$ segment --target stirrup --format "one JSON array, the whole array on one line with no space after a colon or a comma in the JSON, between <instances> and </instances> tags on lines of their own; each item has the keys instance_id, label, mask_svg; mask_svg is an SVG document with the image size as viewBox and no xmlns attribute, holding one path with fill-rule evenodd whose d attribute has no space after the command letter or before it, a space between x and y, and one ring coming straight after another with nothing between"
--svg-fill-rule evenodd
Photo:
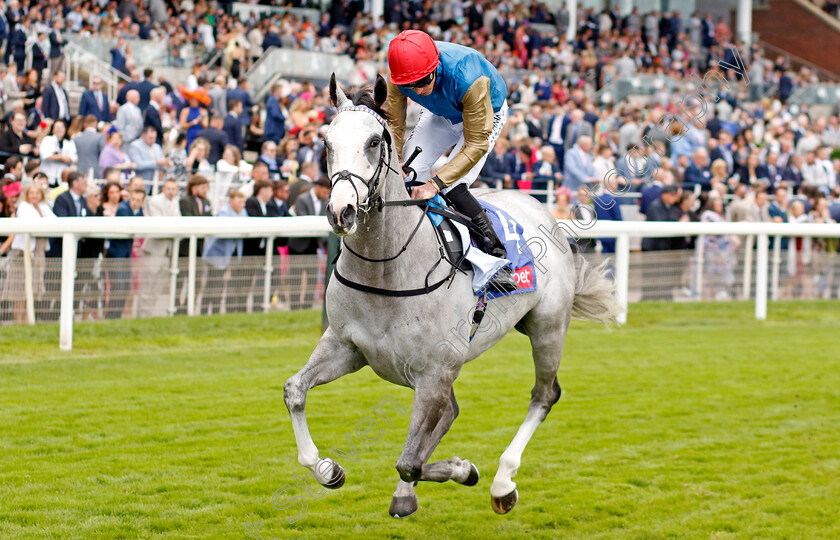
<instances>
[{"instance_id":1,"label":"stirrup","mask_svg":"<svg viewBox=\"0 0 840 540\"><path fill-rule=\"evenodd\" d=\"M509 266L505 266L499 270L489 282L488 287L493 290L499 292L511 292L517 290L517 283Z\"/></svg>"}]
</instances>

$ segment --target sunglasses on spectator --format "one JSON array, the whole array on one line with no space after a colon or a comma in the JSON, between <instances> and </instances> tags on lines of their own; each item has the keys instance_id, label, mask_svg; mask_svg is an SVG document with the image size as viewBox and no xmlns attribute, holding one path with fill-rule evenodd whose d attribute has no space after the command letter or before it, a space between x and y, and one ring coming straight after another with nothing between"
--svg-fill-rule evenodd
<instances>
[{"instance_id":1,"label":"sunglasses on spectator","mask_svg":"<svg viewBox=\"0 0 840 540\"><path fill-rule=\"evenodd\" d=\"M430 73L430 74L415 82L402 85L406 88L410 88L412 89L417 88L421 88L429 85L433 81L434 77L434 72Z\"/></svg>"}]
</instances>

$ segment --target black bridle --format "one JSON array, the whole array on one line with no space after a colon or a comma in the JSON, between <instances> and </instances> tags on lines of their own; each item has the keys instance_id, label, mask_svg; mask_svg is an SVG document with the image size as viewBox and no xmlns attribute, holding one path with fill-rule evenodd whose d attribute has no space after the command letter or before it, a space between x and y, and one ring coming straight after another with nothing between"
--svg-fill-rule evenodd
<instances>
[{"instance_id":1,"label":"black bridle","mask_svg":"<svg viewBox=\"0 0 840 540\"><path fill-rule=\"evenodd\" d=\"M373 115L383 127L380 143L380 155L376 168L368 179L344 169L335 173L330 177L331 189L340 181L349 181L354 190L360 213L367 215L374 207L379 213L387 206L425 206L424 210L411 234L403 246L395 255L379 259L368 258L355 251L342 240L342 244L351 254L364 261L374 263L388 262L396 259L406 251L428 213L444 213L428 205L428 200L408 200L386 201L378 194L382 175L387 170L401 176L400 172L390 165L392 156L391 149L392 139L384 119L372 109L362 105L340 107L338 111L362 111ZM364 292L381 295L401 297L427 294L437 289L453 277L459 268L450 262L452 269L444 278L433 284L429 285L429 277L442 261L449 261L440 240L436 234L439 243L440 259L436 261L426 276L424 287L415 289L401 290L380 289L351 281L340 274L336 264L341 253L340 250L333 261L335 276L339 282L351 288ZM366 200L361 202L358 190L352 179L357 179L367 187L368 193ZM419 153L419 147L405 163L404 168L408 168L411 162Z\"/></svg>"}]
</instances>

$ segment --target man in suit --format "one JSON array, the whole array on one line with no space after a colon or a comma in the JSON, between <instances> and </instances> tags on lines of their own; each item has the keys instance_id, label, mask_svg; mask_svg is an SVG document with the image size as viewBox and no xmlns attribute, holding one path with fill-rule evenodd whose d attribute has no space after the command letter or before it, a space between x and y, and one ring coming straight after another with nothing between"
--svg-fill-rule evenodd
<instances>
[{"instance_id":1,"label":"man in suit","mask_svg":"<svg viewBox=\"0 0 840 540\"><path fill-rule=\"evenodd\" d=\"M718 135L718 143L709 153L709 159L712 164L716 159L721 159L727 164L727 175L732 176L734 172L734 157L730 149L730 145L732 141L731 135L726 131L721 131Z\"/></svg>"},{"instance_id":2,"label":"man in suit","mask_svg":"<svg viewBox=\"0 0 840 540\"><path fill-rule=\"evenodd\" d=\"M223 118L227 115L228 110L227 97L226 92L224 87L226 82L224 75L218 75L214 80L214 84L208 89L207 94L211 99L211 102L209 110L211 114L215 114Z\"/></svg>"},{"instance_id":3,"label":"man in suit","mask_svg":"<svg viewBox=\"0 0 840 540\"><path fill-rule=\"evenodd\" d=\"M92 174L92 178L100 178L99 159L101 153L105 146L105 137L96 129L97 123L97 117L93 115L88 115L84 117L83 123L84 131L76 136L73 140L77 150L78 158L77 168L83 175L88 176Z\"/></svg>"},{"instance_id":4,"label":"man in suit","mask_svg":"<svg viewBox=\"0 0 840 540\"><path fill-rule=\"evenodd\" d=\"M127 93L131 90L138 90L138 86L140 82L140 72L136 69L131 69L129 76L130 80L121 86L117 94L116 100L118 105L123 105L127 99Z\"/></svg>"},{"instance_id":5,"label":"man in suit","mask_svg":"<svg viewBox=\"0 0 840 540\"><path fill-rule=\"evenodd\" d=\"M225 146L229 143L227 134L222 129L224 125L224 118L217 115L211 115L207 127L198 132L195 138L205 138L210 144L210 151L207 160L211 165L215 165L221 157Z\"/></svg>"},{"instance_id":6,"label":"man in suit","mask_svg":"<svg viewBox=\"0 0 840 540\"><path fill-rule=\"evenodd\" d=\"M271 182L265 181L254 182L253 192L253 196L247 199L245 208L249 217L278 217L277 213L277 206L272 202L273 196L273 187ZM250 238L244 240L243 253L246 257L264 257L266 253L266 238ZM248 289L254 291L253 300L254 309L258 306L262 297L262 291L259 287L253 288L253 280L256 276L256 273L248 280L249 284ZM275 271L279 272L279 267L275 266ZM279 261L279 256L274 258Z\"/></svg>"},{"instance_id":7,"label":"man in suit","mask_svg":"<svg viewBox=\"0 0 840 540\"><path fill-rule=\"evenodd\" d=\"M63 49L65 41L62 35L62 31L61 26L62 22L60 18L55 18L52 26L52 30L49 35L50 52L49 53L49 69L50 81L54 78L55 73L63 68Z\"/></svg>"},{"instance_id":8,"label":"man in suit","mask_svg":"<svg viewBox=\"0 0 840 540\"><path fill-rule=\"evenodd\" d=\"M158 145L162 145L164 134L160 115L160 111L165 95L165 89L161 87L156 87L151 90L149 104L144 110L144 127L152 127L156 132L155 140Z\"/></svg>"},{"instance_id":9,"label":"man in suit","mask_svg":"<svg viewBox=\"0 0 840 540\"><path fill-rule=\"evenodd\" d=\"M26 47L31 25L29 16L22 16L14 27L10 40L7 46L7 56L10 49L13 53L15 64L21 69L25 65L26 57Z\"/></svg>"},{"instance_id":10,"label":"man in suit","mask_svg":"<svg viewBox=\"0 0 840 540\"><path fill-rule=\"evenodd\" d=\"M679 221L682 216L682 212L678 204L681 198L681 189L675 185L665 185L658 199L651 203L647 209L647 221L663 221L674 222ZM643 268L643 275L642 298L646 300L665 300L670 298L670 293L662 288L661 266L650 260ZM674 249L678 242L682 242L682 238L643 238L642 243L642 251L662 251Z\"/></svg>"},{"instance_id":11,"label":"man in suit","mask_svg":"<svg viewBox=\"0 0 840 540\"><path fill-rule=\"evenodd\" d=\"M59 119L63 119L69 123L71 116L69 103L66 92L62 86L65 80L65 75L64 71L57 71L51 84L45 88L42 96L43 100L43 109L46 117L54 120Z\"/></svg>"},{"instance_id":12,"label":"man in suit","mask_svg":"<svg viewBox=\"0 0 840 540\"><path fill-rule=\"evenodd\" d=\"M711 188L711 175L708 163L709 159L707 150L704 148L698 148L692 155L692 163L685 169L684 182L686 189L694 189L694 185L700 185L703 191L709 191Z\"/></svg>"},{"instance_id":13,"label":"man in suit","mask_svg":"<svg viewBox=\"0 0 840 540\"><path fill-rule=\"evenodd\" d=\"M91 212L87 206L85 195L87 188L87 178L77 171L73 171L67 176L68 186L68 190L64 192L57 197L53 206L53 213L58 217L87 217ZM62 257L62 242L60 238L51 239L50 257Z\"/></svg>"},{"instance_id":14,"label":"man in suit","mask_svg":"<svg viewBox=\"0 0 840 540\"><path fill-rule=\"evenodd\" d=\"M228 102L228 114L225 116L222 129L227 136L229 143L237 147L242 152L244 147L243 138L242 112L243 106L241 101L235 99Z\"/></svg>"},{"instance_id":15,"label":"man in suit","mask_svg":"<svg viewBox=\"0 0 840 540\"><path fill-rule=\"evenodd\" d=\"M125 69L126 63L126 57L125 55L126 45L124 37L120 37L118 40L117 46L110 50L111 58L112 56L111 66L116 70L127 74Z\"/></svg>"},{"instance_id":16,"label":"man in suit","mask_svg":"<svg viewBox=\"0 0 840 540\"><path fill-rule=\"evenodd\" d=\"M182 216L201 216L212 217L212 206L207 199L207 195L209 188L209 180L200 174L194 174L188 180L185 193L179 200L179 208ZM183 239L179 247L180 269L177 281L176 290L180 294L187 276L185 270L189 252L189 239ZM197 254L203 253L204 238L199 238L197 244ZM181 314L186 312L186 305L182 304L178 309L177 313Z\"/></svg>"},{"instance_id":17,"label":"man in suit","mask_svg":"<svg viewBox=\"0 0 840 540\"><path fill-rule=\"evenodd\" d=\"M261 152L255 163L263 163L267 166L270 178L273 179L278 179L281 174L280 168L281 166L277 159L277 152L276 143L270 140L267 140L261 144Z\"/></svg>"},{"instance_id":18,"label":"man in suit","mask_svg":"<svg viewBox=\"0 0 840 540\"><path fill-rule=\"evenodd\" d=\"M129 90L126 95L126 103L120 106L117 111L116 118L114 125L119 129L123 136L123 146L128 145L139 137L142 131L144 122L142 112L139 107L139 92L136 90Z\"/></svg>"},{"instance_id":19,"label":"man in suit","mask_svg":"<svg viewBox=\"0 0 840 540\"><path fill-rule=\"evenodd\" d=\"M564 176L563 185L574 192L582 185L593 181L597 181L596 174L591 154L592 146L592 140L590 136L585 135L578 137L577 142L566 155L566 162Z\"/></svg>"},{"instance_id":20,"label":"man in suit","mask_svg":"<svg viewBox=\"0 0 840 540\"><path fill-rule=\"evenodd\" d=\"M243 77L238 78L238 86L235 88L227 91L227 96L228 108L230 111L230 104L232 100L238 100L243 104L242 117L242 123L244 127L250 125L250 115L254 110L255 106L248 90L249 82Z\"/></svg>"},{"instance_id":21,"label":"man in suit","mask_svg":"<svg viewBox=\"0 0 840 540\"><path fill-rule=\"evenodd\" d=\"M272 183L273 196L268 204L274 208L273 213L279 217L287 217L291 216L288 205L289 191L288 181L284 180L277 180Z\"/></svg>"},{"instance_id":22,"label":"man in suit","mask_svg":"<svg viewBox=\"0 0 840 540\"><path fill-rule=\"evenodd\" d=\"M107 319L117 319L121 317L130 292L131 282L131 262L133 239L110 239L106 259L118 259L109 262L110 297L106 314ZM135 189L129 192L129 200L123 202L117 207L116 217L142 217L146 193L144 189Z\"/></svg>"},{"instance_id":23,"label":"man in suit","mask_svg":"<svg viewBox=\"0 0 840 540\"><path fill-rule=\"evenodd\" d=\"M479 177L493 187L496 182L501 181L503 186L506 188L512 187L512 172L509 168L509 163L505 158L509 142L506 139L498 138L494 145L493 151L488 157L482 169Z\"/></svg>"},{"instance_id":24,"label":"man in suit","mask_svg":"<svg viewBox=\"0 0 840 540\"><path fill-rule=\"evenodd\" d=\"M278 217L276 204L272 204L273 194L273 186L271 182L265 181L255 182L253 189L253 196L247 199L245 209L250 217ZM266 238L250 238L245 240L244 247L244 255L249 256L256 256L265 255L266 243Z\"/></svg>"},{"instance_id":25,"label":"man in suit","mask_svg":"<svg viewBox=\"0 0 840 540\"><path fill-rule=\"evenodd\" d=\"M310 255L306 258L299 258L303 263L294 266L290 273L295 273L291 276L293 296L291 303L292 309L311 309L314 296L315 277L317 272L317 261L314 256L320 246L325 245L325 238L295 238L289 239L289 250L292 255ZM330 193L330 183L328 179L322 176L315 181L311 189L299 196L295 202L295 216L314 215L326 215L326 209ZM302 298L298 291L302 292Z\"/></svg>"},{"instance_id":26,"label":"man in suit","mask_svg":"<svg viewBox=\"0 0 840 540\"><path fill-rule=\"evenodd\" d=\"M263 140L278 143L285 135L285 117L282 112L279 102L282 85L276 83L272 86L271 93L266 100L266 119Z\"/></svg>"},{"instance_id":27,"label":"man in suit","mask_svg":"<svg viewBox=\"0 0 840 540\"><path fill-rule=\"evenodd\" d=\"M172 166L172 162L164 156L161 147L156 142L156 132L153 127L149 126L143 128L143 131L139 138L128 145L127 152L129 159L136 164L135 170L137 175L143 179L150 189L154 184L155 177L161 174L161 170Z\"/></svg>"},{"instance_id":28,"label":"man in suit","mask_svg":"<svg viewBox=\"0 0 840 540\"><path fill-rule=\"evenodd\" d=\"M164 316L166 314L170 278L168 269L174 241L169 239L147 238L143 244L142 278L144 294L141 300L139 310L140 317ZM169 178L164 182L161 192L148 200L147 207L147 215L153 217L173 217L180 216L177 181L173 178Z\"/></svg>"},{"instance_id":29,"label":"man in suit","mask_svg":"<svg viewBox=\"0 0 840 540\"><path fill-rule=\"evenodd\" d=\"M573 148L578 139L583 136L593 137L594 131L592 125L584 120L584 112L578 108L571 112L571 122L567 127L564 142L564 148L569 149Z\"/></svg>"},{"instance_id":30,"label":"man in suit","mask_svg":"<svg viewBox=\"0 0 840 540\"><path fill-rule=\"evenodd\" d=\"M107 97L102 90L102 82L100 78L96 77L91 81L91 89L83 92L79 106L79 115L84 116L92 115L96 117L97 121L106 122L111 122L110 104Z\"/></svg>"},{"instance_id":31,"label":"man in suit","mask_svg":"<svg viewBox=\"0 0 840 540\"><path fill-rule=\"evenodd\" d=\"M794 189L798 189L801 184L803 183L804 179L802 172L804 164L804 156L796 154L792 156L788 161L788 165L782 175L784 180L793 185Z\"/></svg>"},{"instance_id":32,"label":"man in suit","mask_svg":"<svg viewBox=\"0 0 840 540\"><path fill-rule=\"evenodd\" d=\"M141 111L146 109L149 105L150 101L150 96L153 89L158 87L152 81L153 75L153 71L150 67L143 70L143 79L134 85L134 89L138 91L140 98L138 105Z\"/></svg>"}]
</instances>

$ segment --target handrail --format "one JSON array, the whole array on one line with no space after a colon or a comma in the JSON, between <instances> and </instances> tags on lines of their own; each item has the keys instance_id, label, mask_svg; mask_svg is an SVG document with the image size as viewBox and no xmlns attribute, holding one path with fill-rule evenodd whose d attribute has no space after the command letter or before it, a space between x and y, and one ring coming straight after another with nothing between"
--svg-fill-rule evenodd
<instances>
[{"instance_id":1,"label":"handrail","mask_svg":"<svg viewBox=\"0 0 840 540\"><path fill-rule=\"evenodd\" d=\"M3 224L4 234L30 234L37 237L50 237L70 233L86 237L109 238L118 236L180 238L194 235L200 237L263 237L267 236L304 237L325 235L331 230L325 217L319 216L290 217L277 219L209 217L134 217L35 219L8 219ZM744 236L762 234L798 237L840 237L840 224L753 222L665 222L643 221L598 221L585 228L575 225L576 221L560 220L563 228L583 238L613 237L622 234L638 237L675 237L701 235L737 235Z\"/></svg>"},{"instance_id":2,"label":"handrail","mask_svg":"<svg viewBox=\"0 0 840 540\"><path fill-rule=\"evenodd\" d=\"M834 81L840 81L840 75L834 73L787 51L762 40L759 40L759 45L763 48L768 49L772 52L787 57L788 60L801 65L818 73L821 77L825 77Z\"/></svg>"},{"instance_id":3,"label":"handrail","mask_svg":"<svg viewBox=\"0 0 840 540\"><path fill-rule=\"evenodd\" d=\"M71 81L78 81L82 69L87 70L88 78L99 77L103 80L109 100L113 101L116 97L120 80L126 82L130 80L125 74L117 70L99 58L95 54L72 42L68 41L65 45L66 50L65 57L65 67L67 74L67 79Z\"/></svg>"},{"instance_id":4,"label":"handrail","mask_svg":"<svg viewBox=\"0 0 840 540\"><path fill-rule=\"evenodd\" d=\"M266 62L268 58L270 53L277 48L273 46L268 49L264 51L257 61L253 63L245 73L244 76L247 79L249 75L255 72L255 71L262 63Z\"/></svg>"}]
</instances>

